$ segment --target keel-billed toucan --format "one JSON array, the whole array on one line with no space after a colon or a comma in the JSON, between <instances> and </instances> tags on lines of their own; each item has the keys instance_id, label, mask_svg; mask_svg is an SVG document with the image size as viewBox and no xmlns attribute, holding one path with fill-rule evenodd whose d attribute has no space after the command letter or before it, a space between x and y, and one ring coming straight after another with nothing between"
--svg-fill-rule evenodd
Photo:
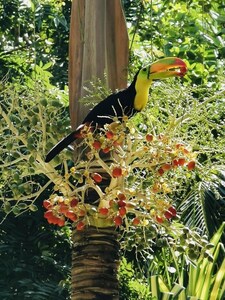
<instances>
[{"instance_id":1,"label":"keel-billed toucan","mask_svg":"<svg viewBox=\"0 0 225 300\"><path fill-rule=\"evenodd\" d=\"M113 118L116 116L119 120L125 115L130 118L136 113L142 110L146 106L148 99L149 89L153 80L177 76L183 76L187 70L185 62L178 58L172 57L168 57L159 60L148 66L144 67L137 72L132 82L128 88L112 94L95 106L88 114L81 125L74 131L64 138L50 150L46 157L46 162L50 161L60 152L79 137L79 133L86 124L96 127L96 126L101 127L105 124L113 122Z\"/></svg>"}]
</instances>

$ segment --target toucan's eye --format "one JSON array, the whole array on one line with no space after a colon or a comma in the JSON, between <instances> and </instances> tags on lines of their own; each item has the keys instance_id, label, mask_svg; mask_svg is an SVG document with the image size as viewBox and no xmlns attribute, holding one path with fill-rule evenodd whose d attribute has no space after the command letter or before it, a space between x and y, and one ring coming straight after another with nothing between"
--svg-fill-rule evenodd
<instances>
[{"instance_id":1,"label":"toucan's eye","mask_svg":"<svg viewBox=\"0 0 225 300\"><path fill-rule=\"evenodd\" d=\"M143 68L143 71L146 72L147 70L147 68Z\"/></svg>"}]
</instances>

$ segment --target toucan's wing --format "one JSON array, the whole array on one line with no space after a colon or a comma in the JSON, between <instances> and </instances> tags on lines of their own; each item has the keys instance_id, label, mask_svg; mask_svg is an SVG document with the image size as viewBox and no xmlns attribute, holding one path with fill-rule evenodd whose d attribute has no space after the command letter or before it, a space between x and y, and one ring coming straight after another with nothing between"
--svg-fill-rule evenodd
<instances>
[{"instance_id":1,"label":"toucan's wing","mask_svg":"<svg viewBox=\"0 0 225 300\"><path fill-rule=\"evenodd\" d=\"M76 130L72 132L64 138L57 143L48 153L46 156L45 162L49 162L50 161L58 154L64 149L70 145L72 143L78 138L80 137L80 134L81 130L88 124L81 124Z\"/></svg>"}]
</instances>

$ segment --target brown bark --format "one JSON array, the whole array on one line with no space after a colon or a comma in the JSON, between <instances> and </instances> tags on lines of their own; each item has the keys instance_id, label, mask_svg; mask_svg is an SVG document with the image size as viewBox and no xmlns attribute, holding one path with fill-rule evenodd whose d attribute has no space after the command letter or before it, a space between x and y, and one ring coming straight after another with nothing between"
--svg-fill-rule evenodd
<instances>
[{"instance_id":1,"label":"brown bark","mask_svg":"<svg viewBox=\"0 0 225 300\"><path fill-rule=\"evenodd\" d=\"M113 90L125 88L127 84L128 47L128 37L126 25L122 9L120 0L115 0L111 1L105 0L73 0L71 16L70 41L69 52L69 80L70 102L70 111L72 128L76 128L83 120L90 108L85 107L79 103L79 99L84 96L85 91L81 88L89 81L97 78L104 79L104 74L106 74L108 87Z\"/></svg>"},{"instance_id":2,"label":"brown bark","mask_svg":"<svg viewBox=\"0 0 225 300\"><path fill-rule=\"evenodd\" d=\"M118 285L117 272L119 256L119 245L117 241L117 234L114 228L103 228L87 227L83 232L74 232L73 239L74 248L73 246L72 269L72 300L85 300L89 299L114 300L119 300L118 289Z\"/></svg>"}]
</instances>

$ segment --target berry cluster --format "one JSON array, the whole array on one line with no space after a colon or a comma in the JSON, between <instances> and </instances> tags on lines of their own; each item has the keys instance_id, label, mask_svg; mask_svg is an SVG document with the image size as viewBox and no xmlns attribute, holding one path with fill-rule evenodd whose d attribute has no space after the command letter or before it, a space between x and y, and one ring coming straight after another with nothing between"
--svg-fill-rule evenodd
<instances>
[{"instance_id":1,"label":"berry cluster","mask_svg":"<svg viewBox=\"0 0 225 300\"><path fill-rule=\"evenodd\" d=\"M83 229L85 225L82 219L86 214L84 207L80 205L78 199L74 198L70 199L66 198L65 200L62 196L55 196L48 200L44 200L43 205L46 210L44 214L44 216L47 220L49 224L52 224L57 225L61 227L65 225L66 218L67 219L76 223L77 230L81 230Z\"/></svg>"},{"instance_id":2,"label":"berry cluster","mask_svg":"<svg viewBox=\"0 0 225 300\"><path fill-rule=\"evenodd\" d=\"M161 134L155 135L148 133L142 133L130 124L116 121L102 128L95 128L84 126L80 133L81 140L80 147L85 146L85 154L66 175L70 185L74 184L73 196L65 197L54 194L50 199L44 201L44 206L47 210L45 216L49 223L64 226L67 219L72 221L78 230L84 229L85 225L93 224L103 226L131 226L138 227L153 224L160 226L170 226L171 220L177 216L176 208L172 205L171 194L177 190L177 182L181 180L185 172L194 170L196 166L196 154L192 152L190 146L172 137ZM85 196L90 188L99 194L99 201L92 204L86 202ZM104 191L100 188L106 176L109 180L109 185ZM104 154L107 154L107 159L110 163L104 161ZM98 166L99 171L93 166Z\"/></svg>"}]
</instances>

